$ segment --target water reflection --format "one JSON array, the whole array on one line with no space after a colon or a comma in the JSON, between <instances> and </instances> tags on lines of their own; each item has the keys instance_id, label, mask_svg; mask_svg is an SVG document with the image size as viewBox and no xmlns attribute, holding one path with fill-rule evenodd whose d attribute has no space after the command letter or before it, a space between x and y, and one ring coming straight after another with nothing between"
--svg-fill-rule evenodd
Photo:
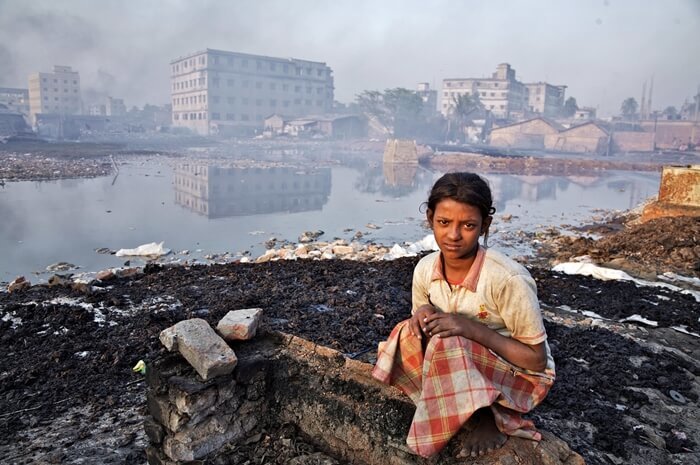
<instances>
[{"instance_id":1,"label":"water reflection","mask_svg":"<svg viewBox=\"0 0 700 465\"><path fill-rule=\"evenodd\" d=\"M174 175L175 203L209 218L219 218L280 212L298 212L320 210L328 200L331 189L331 168L294 168L290 167L248 168L186 163L175 166Z\"/></svg>"}]
</instances>

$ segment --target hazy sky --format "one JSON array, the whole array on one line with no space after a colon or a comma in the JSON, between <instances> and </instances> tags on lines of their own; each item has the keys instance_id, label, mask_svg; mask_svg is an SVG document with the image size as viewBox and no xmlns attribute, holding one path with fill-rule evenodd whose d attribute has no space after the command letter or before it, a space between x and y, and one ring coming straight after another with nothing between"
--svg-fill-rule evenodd
<instances>
[{"instance_id":1,"label":"hazy sky","mask_svg":"<svg viewBox=\"0 0 700 465\"><path fill-rule=\"evenodd\" d=\"M580 106L595 106L603 116L618 112L623 99L631 96L640 101L643 83L654 77L653 109L680 104L698 91L700 83L700 0L440 0L436 1L394 0L175 0L167 1L111 0L0 0L0 86L27 87L27 75L34 71L51 71L54 64L69 65L80 72L85 100L94 91L124 98L128 106L169 102L169 62L177 57L208 48L327 62L334 72L337 100L350 103L361 90L400 87L414 88L418 82L426 81L440 90L442 78L490 76L498 63L509 62L516 70L518 79L525 82L540 81L568 85L567 96L575 96Z\"/></svg>"}]
</instances>

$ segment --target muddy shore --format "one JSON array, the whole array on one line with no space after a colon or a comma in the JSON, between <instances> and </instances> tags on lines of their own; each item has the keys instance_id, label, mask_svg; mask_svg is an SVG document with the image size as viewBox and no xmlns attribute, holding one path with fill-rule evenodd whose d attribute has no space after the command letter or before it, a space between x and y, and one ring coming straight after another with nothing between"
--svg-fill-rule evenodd
<instances>
[{"instance_id":1,"label":"muddy shore","mask_svg":"<svg viewBox=\"0 0 700 465\"><path fill-rule=\"evenodd\" d=\"M58 279L55 286L41 285L10 293L0 291L0 351L0 455L3 463L145 463L142 421L145 412L144 383L131 369L139 359L154 360L165 355L157 336L161 330L185 318L202 317L214 325L230 309L261 307L265 311L262 331L284 331L339 350L349 356L372 363L376 346L409 311L411 273L419 256L390 261L304 260L183 267L148 266L139 273L82 287ZM559 378L546 400L531 416L539 427L560 436L590 464L700 464L700 305L693 295L661 287L646 287L623 281L606 281L551 271L551 264L588 254L595 263L616 266L640 277L669 272L697 278L700 259L700 222L696 219L663 219L640 225L627 218L606 226L592 225L574 238L534 233L532 238L542 242L539 258L527 264L536 280ZM315 453L313 438L297 438L292 427L264 432L217 463L267 463L261 449L273 450L278 463L289 463L293 458Z\"/></svg>"}]
</instances>

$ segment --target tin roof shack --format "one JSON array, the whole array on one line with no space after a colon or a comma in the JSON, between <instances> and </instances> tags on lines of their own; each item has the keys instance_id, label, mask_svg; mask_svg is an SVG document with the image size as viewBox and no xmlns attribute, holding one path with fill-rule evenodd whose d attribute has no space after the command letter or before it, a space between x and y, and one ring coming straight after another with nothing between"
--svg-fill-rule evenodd
<instances>
[{"instance_id":1,"label":"tin roof shack","mask_svg":"<svg viewBox=\"0 0 700 465\"><path fill-rule=\"evenodd\" d=\"M606 154L609 142L609 134L607 130L599 124L595 122L589 122L561 131L557 134L550 134L545 137L545 148L549 150L565 152Z\"/></svg>"},{"instance_id":2,"label":"tin roof shack","mask_svg":"<svg viewBox=\"0 0 700 465\"><path fill-rule=\"evenodd\" d=\"M35 115L36 123L36 128L39 135L47 138L63 140L79 140L83 131L105 131L111 121L109 117L89 115L66 115L46 113L39 113Z\"/></svg>"},{"instance_id":3,"label":"tin roof shack","mask_svg":"<svg viewBox=\"0 0 700 465\"><path fill-rule=\"evenodd\" d=\"M667 217L690 216L700 218L700 165L691 165L687 166L667 166L663 168L658 197L656 201L646 205L642 215L642 222L661 217Z\"/></svg>"},{"instance_id":4,"label":"tin roof shack","mask_svg":"<svg viewBox=\"0 0 700 465\"><path fill-rule=\"evenodd\" d=\"M285 126L291 118L277 114L273 114L264 119L264 129L263 134L269 137L283 134Z\"/></svg>"},{"instance_id":5,"label":"tin roof shack","mask_svg":"<svg viewBox=\"0 0 700 465\"><path fill-rule=\"evenodd\" d=\"M11 137L24 136L33 136L33 132L27 123L22 114L8 109L4 105L0 105L0 139L3 140Z\"/></svg>"},{"instance_id":6,"label":"tin roof shack","mask_svg":"<svg viewBox=\"0 0 700 465\"><path fill-rule=\"evenodd\" d=\"M364 118L357 115L336 115L310 116L302 118L290 119L280 115L274 114L265 119L265 133L272 136L286 134L297 137L325 137L335 139L349 139L365 137L367 134L367 122Z\"/></svg>"},{"instance_id":7,"label":"tin roof shack","mask_svg":"<svg viewBox=\"0 0 700 465\"><path fill-rule=\"evenodd\" d=\"M363 118L357 115L336 115L322 117L318 119L318 129L321 134L334 139L353 139L367 136L367 123Z\"/></svg>"},{"instance_id":8,"label":"tin roof shack","mask_svg":"<svg viewBox=\"0 0 700 465\"><path fill-rule=\"evenodd\" d=\"M489 145L497 147L530 149L545 149L545 136L558 134L562 128L559 124L542 117L538 117L529 120L508 125L493 129L490 134Z\"/></svg>"}]
</instances>

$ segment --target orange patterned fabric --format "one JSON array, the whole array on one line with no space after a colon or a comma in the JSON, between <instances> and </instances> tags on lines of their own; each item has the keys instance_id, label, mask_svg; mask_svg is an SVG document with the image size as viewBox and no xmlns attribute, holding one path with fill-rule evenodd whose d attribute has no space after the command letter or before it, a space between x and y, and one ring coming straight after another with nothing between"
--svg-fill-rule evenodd
<instances>
[{"instance_id":1,"label":"orange patterned fabric","mask_svg":"<svg viewBox=\"0 0 700 465\"><path fill-rule=\"evenodd\" d=\"M540 374L527 373L504 360L482 345L460 336L430 338L424 350L423 341L410 334L408 319L396 325L387 341L380 343L377 362L372 373L375 378L384 383L397 387L415 402L416 409L407 440L408 447L420 456L428 457L439 452L478 409L491 406L497 427L505 434L539 441L541 437L530 420L523 419L521 414L530 411L544 399L554 381L554 372L550 371Z\"/></svg>"}]
</instances>

